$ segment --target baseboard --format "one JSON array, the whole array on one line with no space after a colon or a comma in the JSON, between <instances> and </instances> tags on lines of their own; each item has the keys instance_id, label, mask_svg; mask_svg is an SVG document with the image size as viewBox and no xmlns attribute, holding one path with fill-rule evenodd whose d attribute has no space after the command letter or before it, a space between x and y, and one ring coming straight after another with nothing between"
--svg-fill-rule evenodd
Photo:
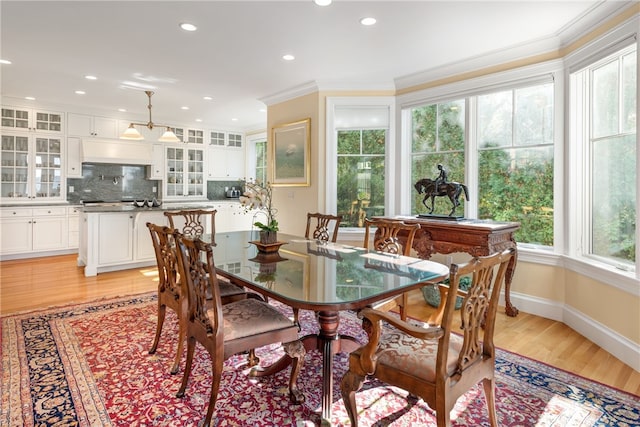
<instances>
[{"instance_id":1,"label":"baseboard","mask_svg":"<svg viewBox=\"0 0 640 427\"><path fill-rule=\"evenodd\" d=\"M511 303L520 311L561 322L570 327L617 358L637 371L640 371L640 346L632 341L570 306L558 302L511 292Z\"/></svg>"}]
</instances>

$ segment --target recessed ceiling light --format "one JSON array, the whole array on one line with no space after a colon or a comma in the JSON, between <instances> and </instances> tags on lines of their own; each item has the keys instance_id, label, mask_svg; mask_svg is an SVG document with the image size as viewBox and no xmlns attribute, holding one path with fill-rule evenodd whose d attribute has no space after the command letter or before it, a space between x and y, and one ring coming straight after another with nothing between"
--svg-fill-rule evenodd
<instances>
[{"instance_id":1,"label":"recessed ceiling light","mask_svg":"<svg viewBox=\"0 0 640 427\"><path fill-rule=\"evenodd\" d=\"M124 108L118 108L118 111L121 112L126 112L128 111Z\"/></svg>"},{"instance_id":2,"label":"recessed ceiling light","mask_svg":"<svg viewBox=\"0 0 640 427\"><path fill-rule=\"evenodd\" d=\"M327 6L331 4L332 2L332 0L314 0L314 3L319 6Z\"/></svg>"},{"instance_id":3,"label":"recessed ceiling light","mask_svg":"<svg viewBox=\"0 0 640 427\"><path fill-rule=\"evenodd\" d=\"M209 101L213 99L212 97L208 96L204 96L203 99Z\"/></svg>"},{"instance_id":4,"label":"recessed ceiling light","mask_svg":"<svg viewBox=\"0 0 640 427\"><path fill-rule=\"evenodd\" d=\"M76 90L75 93L79 95L85 95L86 93L85 91L81 90Z\"/></svg>"},{"instance_id":5,"label":"recessed ceiling light","mask_svg":"<svg viewBox=\"0 0 640 427\"><path fill-rule=\"evenodd\" d=\"M90 80L97 80L97 77L92 75L84 75L85 79Z\"/></svg>"},{"instance_id":6,"label":"recessed ceiling light","mask_svg":"<svg viewBox=\"0 0 640 427\"><path fill-rule=\"evenodd\" d=\"M196 118L195 121L198 122L202 122L202 119L198 118Z\"/></svg>"},{"instance_id":7,"label":"recessed ceiling light","mask_svg":"<svg viewBox=\"0 0 640 427\"><path fill-rule=\"evenodd\" d=\"M260 112L265 113L268 111L266 109L262 108L258 111Z\"/></svg>"},{"instance_id":8,"label":"recessed ceiling light","mask_svg":"<svg viewBox=\"0 0 640 427\"><path fill-rule=\"evenodd\" d=\"M295 59L295 56L290 54L286 54L282 56L283 59L287 61L291 61Z\"/></svg>"},{"instance_id":9,"label":"recessed ceiling light","mask_svg":"<svg viewBox=\"0 0 640 427\"><path fill-rule=\"evenodd\" d=\"M197 30L197 26L193 24L189 23L180 23L180 28L186 31L192 32Z\"/></svg>"},{"instance_id":10,"label":"recessed ceiling light","mask_svg":"<svg viewBox=\"0 0 640 427\"><path fill-rule=\"evenodd\" d=\"M369 26L373 25L377 22L375 18L371 17L365 17L360 20L360 22L362 25Z\"/></svg>"},{"instance_id":11,"label":"recessed ceiling light","mask_svg":"<svg viewBox=\"0 0 640 427\"><path fill-rule=\"evenodd\" d=\"M9 65L7 64L12 64L12 62L8 60L4 59L0 59L0 64L4 64Z\"/></svg>"},{"instance_id":12,"label":"recessed ceiling light","mask_svg":"<svg viewBox=\"0 0 640 427\"><path fill-rule=\"evenodd\" d=\"M187 106L182 106L181 109L184 110L189 110L189 107Z\"/></svg>"},{"instance_id":13,"label":"recessed ceiling light","mask_svg":"<svg viewBox=\"0 0 640 427\"><path fill-rule=\"evenodd\" d=\"M28 100L32 101L36 99L36 98L31 96L27 96L26 95L25 100Z\"/></svg>"},{"instance_id":14,"label":"recessed ceiling light","mask_svg":"<svg viewBox=\"0 0 640 427\"><path fill-rule=\"evenodd\" d=\"M230 120L234 121L238 121L238 118L233 118Z\"/></svg>"}]
</instances>

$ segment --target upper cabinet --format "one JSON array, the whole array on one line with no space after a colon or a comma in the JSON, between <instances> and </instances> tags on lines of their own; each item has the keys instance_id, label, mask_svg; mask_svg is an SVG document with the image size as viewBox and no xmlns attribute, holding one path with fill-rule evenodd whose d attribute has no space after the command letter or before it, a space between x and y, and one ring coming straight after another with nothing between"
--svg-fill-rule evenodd
<instances>
[{"instance_id":1,"label":"upper cabinet","mask_svg":"<svg viewBox=\"0 0 640 427\"><path fill-rule=\"evenodd\" d=\"M7 106L2 108L1 117L2 127L6 129L25 131L49 133L61 133L64 131L63 122L64 113L38 110Z\"/></svg>"},{"instance_id":2,"label":"upper cabinet","mask_svg":"<svg viewBox=\"0 0 640 427\"><path fill-rule=\"evenodd\" d=\"M67 133L69 136L88 137L114 138L118 138L118 119L72 113L68 113L67 118Z\"/></svg>"},{"instance_id":3,"label":"upper cabinet","mask_svg":"<svg viewBox=\"0 0 640 427\"><path fill-rule=\"evenodd\" d=\"M245 178L245 157L243 135L239 133L231 132L211 131L207 155L207 178L211 180L240 180Z\"/></svg>"},{"instance_id":4,"label":"upper cabinet","mask_svg":"<svg viewBox=\"0 0 640 427\"><path fill-rule=\"evenodd\" d=\"M0 195L3 199L8 198L24 200L43 199L55 200L61 199L63 145L61 136L41 135L32 135L19 132L5 132L2 136L0 149L1 163L1 178Z\"/></svg>"},{"instance_id":5,"label":"upper cabinet","mask_svg":"<svg viewBox=\"0 0 640 427\"><path fill-rule=\"evenodd\" d=\"M201 198L206 197L206 180L204 174L204 149L177 146L173 147L166 147L165 166L165 172L166 178L164 181L165 188L164 195L164 200L183 200L186 198Z\"/></svg>"},{"instance_id":6,"label":"upper cabinet","mask_svg":"<svg viewBox=\"0 0 640 427\"><path fill-rule=\"evenodd\" d=\"M183 143L187 143L203 145L205 144L205 131L202 129L189 128L181 127L171 127L171 129L174 133Z\"/></svg>"}]
</instances>

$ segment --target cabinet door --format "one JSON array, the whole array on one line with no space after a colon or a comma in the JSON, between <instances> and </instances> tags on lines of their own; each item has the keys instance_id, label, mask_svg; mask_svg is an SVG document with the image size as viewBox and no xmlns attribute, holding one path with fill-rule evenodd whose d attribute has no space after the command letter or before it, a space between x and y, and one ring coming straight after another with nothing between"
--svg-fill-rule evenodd
<instances>
[{"instance_id":1,"label":"cabinet door","mask_svg":"<svg viewBox=\"0 0 640 427\"><path fill-rule=\"evenodd\" d=\"M67 221L66 217L34 217L32 222L33 224L33 251L50 250L63 249L67 247Z\"/></svg>"},{"instance_id":2,"label":"cabinet door","mask_svg":"<svg viewBox=\"0 0 640 427\"><path fill-rule=\"evenodd\" d=\"M155 211L151 212L141 212L137 213L135 228L135 243L136 247L135 252L135 260L140 261L155 260L155 253L149 230L146 224L148 222L159 225L168 225L168 222L162 211Z\"/></svg>"},{"instance_id":3,"label":"cabinet door","mask_svg":"<svg viewBox=\"0 0 640 427\"><path fill-rule=\"evenodd\" d=\"M226 161L227 153L224 148L212 147L211 145L208 149L207 170L207 175L209 179L227 179L227 172Z\"/></svg>"},{"instance_id":4,"label":"cabinet door","mask_svg":"<svg viewBox=\"0 0 640 427\"><path fill-rule=\"evenodd\" d=\"M165 149L163 144L152 144L152 164L146 167L146 173L148 179L153 179L160 180L164 179L165 161L164 155Z\"/></svg>"},{"instance_id":5,"label":"cabinet door","mask_svg":"<svg viewBox=\"0 0 640 427\"><path fill-rule=\"evenodd\" d=\"M68 135L79 136L93 136L93 120L92 116L82 114L68 113L67 122L67 131Z\"/></svg>"},{"instance_id":6,"label":"cabinet door","mask_svg":"<svg viewBox=\"0 0 640 427\"><path fill-rule=\"evenodd\" d=\"M32 247L32 235L33 231L32 220L30 217L21 217L19 218L9 218L0 220L1 231L0 236L1 247L0 248L2 254L18 253L31 251Z\"/></svg>"},{"instance_id":7,"label":"cabinet door","mask_svg":"<svg viewBox=\"0 0 640 427\"><path fill-rule=\"evenodd\" d=\"M78 248L79 246L80 215L80 207L67 207L67 223L68 239L67 243L69 248Z\"/></svg>"},{"instance_id":8,"label":"cabinet door","mask_svg":"<svg viewBox=\"0 0 640 427\"><path fill-rule=\"evenodd\" d=\"M244 151L237 149L229 149L227 153L227 159L226 163L227 167L227 175L230 179L235 180L240 180L245 178L245 160Z\"/></svg>"},{"instance_id":9,"label":"cabinet door","mask_svg":"<svg viewBox=\"0 0 640 427\"><path fill-rule=\"evenodd\" d=\"M93 136L104 138L118 138L118 123L116 119L104 117L95 116L93 119Z\"/></svg>"},{"instance_id":10,"label":"cabinet door","mask_svg":"<svg viewBox=\"0 0 640 427\"><path fill-rule=\"evenodd\" d=\"M133 213L105 213L99 215L98 222L99 245L98 246L98 264L101 265L133 261Z\"/></svg>"},{"instance_id":11,"label":"cabinet door","mask_svg":"<svg viewBox=\"0 0 640 427\"><path fill-rule=\"evenodd\" d=\"M67 149L66 170L67 178L82 178L81 148L81 139L74 137L67 137Z\"/></svg>"},{"instance_id":12,"label":"cabinet door","mask_svg":"<svg viewBox=\"0 0 640 427\"><path fill-rule=\"evenodd\" d=\"M32 179L33 185L33 189L31 192L32 198L60 198L61 194L62 176L61 172L62 164L62 139L59 137L54 137L36 136L34 156L35 159Z\"/></svg>"},{"instance_id":13,"label":"cabinet door","mask_svg":"<svg viewBox=\"0 0 640 427\"><path fill-rule=\"evenodd\" d=\"M38 111L17 107L3 107L1 117L2 123L2 127L10 129L52 133L62 133L63 129L62 124L62 120L64 113L45 111Z\"/></svg>"}]
</instances>

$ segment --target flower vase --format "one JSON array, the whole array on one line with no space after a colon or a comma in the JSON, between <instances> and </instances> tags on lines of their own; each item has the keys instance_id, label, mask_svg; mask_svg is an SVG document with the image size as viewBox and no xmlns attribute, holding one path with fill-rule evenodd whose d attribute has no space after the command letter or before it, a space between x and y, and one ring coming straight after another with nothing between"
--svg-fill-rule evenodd
<instances>
[{"instance_id":1,"label":"flower vase","mask_svg":"<svg viewBox=\"0 0 640 427\"><path fill-rule=\"evenodd\" d=\"M277 242L277 232L275 231L262 230L259 234L260 238L260 243L265 244L263 245L273 244Z\"/></svg>"}]
</instances>

